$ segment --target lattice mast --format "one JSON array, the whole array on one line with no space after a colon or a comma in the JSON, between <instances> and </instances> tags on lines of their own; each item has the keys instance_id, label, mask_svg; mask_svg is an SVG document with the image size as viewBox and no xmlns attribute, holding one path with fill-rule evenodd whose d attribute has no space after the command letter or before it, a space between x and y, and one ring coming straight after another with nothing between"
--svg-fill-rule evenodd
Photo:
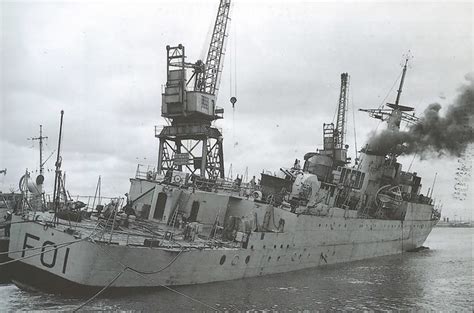
<instances>
[{"instance_id":1,"label":"lattice mast","mask_svg":"<svg viewBox=\"0 0 474 313\"><path fill-rule=\"evenodd\" d=\"M341 149L344 148L344 142L346 119L346 114L348 106L348 95L349 81L349 77L348 73L341 73L341 79L340 96L339 98L338 109L336 127L334 137L334 145L337 150L337 148Z\"/></svg>"},{"instance_id":2,"label":"lattice mast","mask_svg":"<svg viewBox=\"0 0 474 313\"><path fill-rule=\"evenodd\" d=\"M180 44L173 47L167 46L167 81L162 98L162 116L171 120L171 125L155 130L155 136L160 139L157 171L161 174L174 170L185 171L195 176L213 180L219 177L224 179L223 138L221 132L216 128L212 126L212 122L223 117L223 109L216 106L217 95L222 67L227 34L227 27L231 0L221 0L219 6L205 64L200 59L194 63L186 62L185 47ZM192 70L192 74L188 80L187 70ZM193 86L191 90L186 89L188 85Z\"/></svg>"}]
</instances>

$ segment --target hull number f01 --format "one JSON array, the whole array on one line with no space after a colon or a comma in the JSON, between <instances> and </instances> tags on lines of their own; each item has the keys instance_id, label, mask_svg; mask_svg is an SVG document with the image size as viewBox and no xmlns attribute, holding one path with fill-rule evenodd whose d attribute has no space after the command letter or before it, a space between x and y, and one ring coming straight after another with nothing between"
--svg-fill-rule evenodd
<instances>
[{"instance_id":1,"label":"hull number f01","mask_svg":"<svg viewBox=\"0 0 474 313\"><path fill-rule=\"evenodd\" d=\"M42 243L41 249L40 260L42 265L48 268L54 268L57 262L58 252L57 244L51 241L47 240ZM31 244L35 241L39 242L41 239L37 236L25 232L25 234L22 253L22 257L25 257L26 251L29 249L37 248L36 247ZM66 272L69 253L70 248L66 248L62 269L62 273L65 274Z\"/></svg>"}]
</instances>

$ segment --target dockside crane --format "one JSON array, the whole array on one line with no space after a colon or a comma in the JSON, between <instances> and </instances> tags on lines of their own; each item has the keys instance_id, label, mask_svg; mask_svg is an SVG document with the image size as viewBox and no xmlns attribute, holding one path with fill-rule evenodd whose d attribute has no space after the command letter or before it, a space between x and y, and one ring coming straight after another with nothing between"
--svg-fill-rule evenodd
<instances>
[{"instance_id":1,"label":"dockside crane","mask_svg":"<svg viewBox=\"0 0 474 313\"><path fill-rule=\"evenodd\" d=\"M346 73L341 73L341 85L335 126L334 123L323 124L323 144L324 150L320 151L321 154L330 155L333 159L335 165L340 166L347 163L347 148L344 141L346 130L346 114L348 107L348 102L349 84L350 76Z\"/></svg>"},{"instance_id":2,"label":"dockside crane","mask_svg":"<svg viewBox=\"0 0 474 313\"><path fill-rule=\"evenodd\" d=\"M167 81L162 98L162 116L170 121L170 125L155 129L155 137L159 138L159 152L157 170L159 174L168 173L174 171L185 171L196 177L212 180L224 177L223 138L221 132L211 124L216 120L223 118L223 108L217 107L216 103L222 69L231 1L227 0L221 0L219 5L205 64L201 59L193 63L186 62L185 48L182 44L172 47L167 45ZM188 70L192 71L190 78L186 78ZM188 91L188 86L194 87Z\"/></svg>"}]
</instances>

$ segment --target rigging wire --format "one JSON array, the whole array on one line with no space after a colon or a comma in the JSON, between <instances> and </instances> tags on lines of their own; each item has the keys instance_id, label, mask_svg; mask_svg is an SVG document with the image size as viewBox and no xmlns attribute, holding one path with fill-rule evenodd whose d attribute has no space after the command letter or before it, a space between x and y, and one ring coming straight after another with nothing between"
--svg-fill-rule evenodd
<instances>
[{"instance_id":1,"label":"rigging wire","mask_svg":"<svg viewBox=\"0 0 474 313\"><path fill-rule=\"evenodd\" d=\"M398 76L394 82L392 86L384 98L381 102L378 108L379 109L381 109L385 104L385 102L388 97L392 91L398 81L403 74L403 70ZM377 125L375 129L375 133L377 131L383 121L381 120L380 120Z\"/></svg>"},{"instance_id":2,"label":"rigging wire","mask_svg":"<svg viewBox=\"0 0 474 313\"><path fill-rule=\"evenodd\" d=\"M339 106L339 100L338 100L336 105L335 108L333 117L332 122L334 125L336 118Z\"/></svg>"},{"instance_id":3,"label":"rigging wire","mask_svg":"<svg viewBox=\"0 0 474 313\"><path fill-rule=\"evenodd\" d=\"M416 152L413 156L412 160L407 170L407 172L410 172L410 170L412 166L414 161L417 154Z\"/></svg>"},{"instance_id":4,"label":"rigging wire","mask_svg":"<svg viewBox=\"0 0 474 313\"><path fill-rule=\"evenodd\" d=\"M394 82L392 86L382 101L378 108L381 109L385 104L385 102L388 97L397 83L401 76L402 76L403 72L400 72L400 73Z\"/></svg>"},{"instance_id":5,"label":"rigging wire","mask_svg":"<svg viewBox=\"0 0 474 313\"><path fill-rule=\"evenodd\" d=\"M355 113L355 107L353 99L353 94L352 92L350 93L351 97L351 101L353 120L353 125L354 137L355 159L355 163L357 163L358 156L357 139L356 130Z\"/></svg>"}]
</instances>

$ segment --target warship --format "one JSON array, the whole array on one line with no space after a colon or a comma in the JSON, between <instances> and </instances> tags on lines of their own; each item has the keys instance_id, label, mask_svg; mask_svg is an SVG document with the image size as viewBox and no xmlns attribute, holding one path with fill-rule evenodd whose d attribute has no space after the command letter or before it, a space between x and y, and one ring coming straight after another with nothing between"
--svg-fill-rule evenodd
<instances>
[{"instance_id":1,"label":"warship","mask_svg":"<svg viewBox=\"0 0 474 313\"><path fill-rule=\"evenodd\" d=\"M14 282L20 286L28 285L63 292L85 288L95 289L170 286L206 283L294 271L301 269L402 253L420 248L439 219L439 213L434 208L431 194L421 195L421 178L416 172L404 171L395 151L381 151L369 143L360 152L356 165L350 165L344 140L349 78L347 73L342 73L337 122L323 125L323 149L305 154L303 165L297 160L286 168L282 167L277 175L262 173L260 179L243 182L241 176L234 180L224 177L223 135L213 122L223 117L223 109L216 105L230 6L230 0L221 0L206 61L187 63L184 45L167 46L167 82L162 95L162 116L170 122L167 126L155 128L155 136L159 141L157 166L138 165L125 201L112 202L97 209L79 222L57 218L60 207L59 187L55 182L55 192L51 209L13 214L8 257L15 261ZM387 131L397 132L402 121L416 123L412 108L400 105L399 101L407 68L405 63L396 101L383 108L366 110L371 116L388 122ZM56 162L56 176L61 176L60 162Z\"/></svg>"}]
</instances>

